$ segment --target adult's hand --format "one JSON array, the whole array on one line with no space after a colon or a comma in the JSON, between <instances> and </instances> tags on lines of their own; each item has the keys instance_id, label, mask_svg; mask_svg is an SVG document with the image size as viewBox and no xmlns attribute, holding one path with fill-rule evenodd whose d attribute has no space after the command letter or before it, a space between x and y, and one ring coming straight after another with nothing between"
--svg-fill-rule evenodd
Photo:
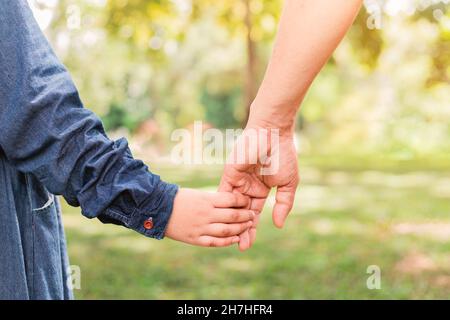
<instances>
[{"instance_id":1,"label":"adult's hand","mask_svg":"<svg viewBox=\"0 0 450 320\"><path fill-rule=\"evenodd\" d=\"M273 211L273 219L276 226L281 227L292 207L298 180L297 160L293 140L293 125L296 113L310 85L341 40L354 20L362 4L362 0L338 0L334 1L322 0L309 1L305 0L285 0L273 52L264 77L250 112L249 123L244 132L244 137L254 128L268 129L275 128L280 129L279 142L276 146L267 146L258 142L255 146L245 147L241 153L249 156L243 161L226 164L220 187L222 191L237 191L252 197L251 205L254 210L260 212L272 187L277 187L276 202ZM254 162L268 150L272 157L279 160L278 170L269 174L260 174L266 160ZM250 231L241 235L240 250L247 249L254 240L256 231L254 226Z\"/></svg>"},{"instance_id":2,"label":"adult's hand","mask_svg":"<svg viewBox=\"0 0 450 320\"><path fill-rule=\"evenodd\" d=\"M293 206L295 195L299 180L297 160L292 131L284 132L274 128L257 125L249 124L236 144L225 166L219 189L221 191L238 192L251 197L250 208L257 213L253 226L247 231L243 232L240 236L239 248L243 251L249 248L255 240L256 234L256 229L262 209L272 187L277 187L272 214L274 225L281 228Z\"/></svg>"}]
</instances>

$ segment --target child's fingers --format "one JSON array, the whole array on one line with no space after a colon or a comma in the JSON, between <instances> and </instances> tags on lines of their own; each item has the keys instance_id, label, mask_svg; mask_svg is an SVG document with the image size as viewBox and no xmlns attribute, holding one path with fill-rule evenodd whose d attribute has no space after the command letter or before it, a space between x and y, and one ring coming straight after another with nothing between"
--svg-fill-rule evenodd
<instances>
[{"instance_id":1,"label":"child's fingers","mask_svg":"<svg viewBox=\"0 0 450 320\"><path fill-rule=\"evenodd\" d=\"M238 208L246 207L248 206L250 201L249 197L246 196L239 193L222 192L218 192L212 195L212 199L214 207L221 208L229 208L233 207Z\"/></svg>"},{"instance_id":2,"label":"child's fingers","mask_svg":"<svg viewBox=\"0 0 450 320\"><path fill-rule=\"evenodd\" d=\"M249 222L232 224L219 223L215 223L208 225L205 229L204 234L206 235L218 237L228 237L238 235L252 226L252 222L250 220Z\"/></svg>"},{"instance_id":3,"label":"child's fingers","mask_svg":"<svg viewBox=\"0 0 450 320\"><path fill-rule=\"evenodd\" d=\"M232 223L236 223L250 221L254 219L256 215L253 211L249 210L235 209L215 209L212 214L211 217L211 222Z\"/></svg>"},{"instance_id":4,"label":"child's fingers","mask_svg":"<svg viewBox=\"0 0 450 320\"><path fill-rule=\"evenodd\" d=\"M223 247L232 245L239 242L239 236L233 236L224 238L208 236L204 235L206 236L201 236L199 239L199 243L197 243L201 246L210 247Z\"/></svg>"}]
</instances>

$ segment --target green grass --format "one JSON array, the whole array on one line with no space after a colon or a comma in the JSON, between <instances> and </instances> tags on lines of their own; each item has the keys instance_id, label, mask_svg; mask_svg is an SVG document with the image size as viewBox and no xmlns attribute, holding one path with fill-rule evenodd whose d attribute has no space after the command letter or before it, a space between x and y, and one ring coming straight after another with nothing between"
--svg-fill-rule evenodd
<instances>
[{"instance_id":1,"label":"green grass","mask_svg":"<svg viewBox=\"0 0 450 320\"><path fill-rule=\"evenodd\" d=\"M409 163L406 169L402 164L386 168L374 167L357 161L357 171L350 161L340 159L342 163L309 160L300 164L303 180L298 192L294 209L284 230L275 229L270 220L270 198L259 229L257 242L251 250L241 254L236 248L217 249L192 247L169 240L151 240L120 227L102 224L95 220L89 220L81 216L78 208L63 207L71 264L81 266L81 290L75 290L77 299L99 299L103 298L126 299L218 299L233 298L264 299L364 299L450 298L450 170L442 166L431 167ZM163 167L153 169L162 175L165 180L177 182L183 186L214 190L220 176L220 168L182 169ZM366 286L368 265L378 265L381 269L381 290L369 290Z\"/></svg>"}]
</instances>

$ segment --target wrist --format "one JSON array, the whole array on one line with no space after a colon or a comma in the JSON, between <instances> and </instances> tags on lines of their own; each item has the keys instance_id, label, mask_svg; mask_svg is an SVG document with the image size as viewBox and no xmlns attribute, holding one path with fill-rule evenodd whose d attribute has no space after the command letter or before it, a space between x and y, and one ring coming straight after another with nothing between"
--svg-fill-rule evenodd
<instances>
[{"instance_id":1,"label":"wrist","mask_svg":"<svg viewBox=\"0 0 450 320\"><path fill-rule=\"evenodd\" d=\"M247 125L247 127L253 127L271 129L278 129L281 135L290 135L294 134L296 113L296 108L291 108L278 106L274 106L266 104L261 104L255 101L250 107L249 118Z\"/></svg>"}]
</instances>

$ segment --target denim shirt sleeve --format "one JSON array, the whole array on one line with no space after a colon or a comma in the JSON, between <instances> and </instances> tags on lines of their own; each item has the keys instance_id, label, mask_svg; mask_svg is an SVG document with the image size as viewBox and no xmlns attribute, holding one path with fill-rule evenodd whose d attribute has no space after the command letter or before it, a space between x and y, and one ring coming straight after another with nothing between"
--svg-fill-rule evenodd
<instances>
[{"instance_id":1,"label":"denim shirt sleeve","mask_svg":"<svg viewBox=\"0 0 450 320\"><path fill-rule=\"evenodd\" d=\"M98 217L102 222L119 224L135 230L147 236L159 239L163 237L172 209L177 186L163 182L157 175L152 174L142 162L133 158L124 138L114 142L109 140L98 117L83 107L81 100L68 72L56 57L33 17L26 0L0 1L0 146L11 164L21 171L35 175L51 193L62 195L73 206L81 206L82 214L90 218ZM154 227L150 228L145 222L151 219Z\"/></svg>"}]
</instances>

